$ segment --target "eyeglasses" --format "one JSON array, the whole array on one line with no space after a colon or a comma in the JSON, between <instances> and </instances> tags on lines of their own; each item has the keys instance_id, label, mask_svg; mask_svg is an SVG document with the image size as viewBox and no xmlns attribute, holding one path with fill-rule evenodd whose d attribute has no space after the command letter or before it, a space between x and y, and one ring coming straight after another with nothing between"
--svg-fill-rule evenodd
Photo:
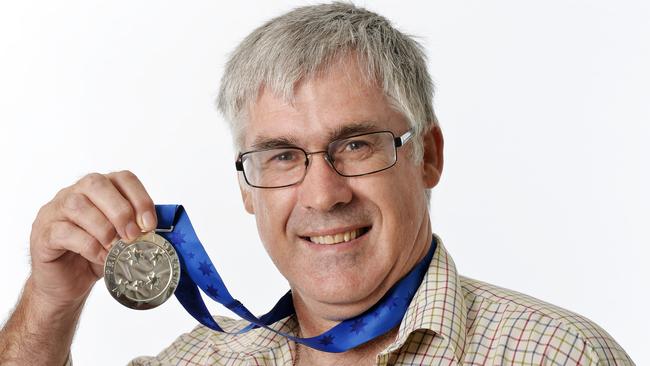
<instances>
[{"instance_id":1,"label":"eyeglasses","mask_svg":"<svg viewBox=\"0 0 650 366\"><path fill-rule=\"evenodd\" d=\"M307 172L311 156L317 154L324 154L324 158L333 169L340 175L346 177L353 177L367 175L385 170L395 165L397 158L397 149L407 143L412 138L413 132L410 130L397 138L391 131L381 131L361 134L335 140L329 143L326 150L309 152L297 147L286 147L257 150L241 153L235 163L237 171L241 171L248 185L258 188L278 188L290 186L302 182Z\"/></svg>"}]
</instances>

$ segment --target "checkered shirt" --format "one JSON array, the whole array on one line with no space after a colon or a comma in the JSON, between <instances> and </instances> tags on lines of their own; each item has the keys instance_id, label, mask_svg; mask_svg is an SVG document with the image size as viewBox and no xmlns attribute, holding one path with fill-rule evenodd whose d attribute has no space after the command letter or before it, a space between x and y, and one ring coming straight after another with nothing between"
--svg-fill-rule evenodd
<instances>
[{"instance_id":1,"label":"checkered shirt","mask_svg":"<svg viewBox=\"0 0 650 366\"><path fill-rule=\"evenodd\" d=\"M630 358L608 333L587 318L523 294L458 275L453 261L438 238L438 245L430 266L400 325L396 339L376 357L376 365L635 365ZM256 329L240 335L225 335L200 325L190 332L182 335L156 357L140 357L130 362L130 366L169 365L292 365L295 343L266 329ZM273 325L280 331L296 334L298 327L295 317L291 316ZM214 317L227 330L239 329L247 323L224 317Z\"/></svg>"}]
</instances>

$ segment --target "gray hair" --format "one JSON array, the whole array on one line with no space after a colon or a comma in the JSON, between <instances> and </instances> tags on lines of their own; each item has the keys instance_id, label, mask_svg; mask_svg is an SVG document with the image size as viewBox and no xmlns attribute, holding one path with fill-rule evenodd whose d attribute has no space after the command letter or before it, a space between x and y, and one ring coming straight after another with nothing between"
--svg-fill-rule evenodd
<instances>
[{"instance_id":1,"label":"gray hair","mask_svg":"<svg viewBox=\"0 0 650 366\"><path fill-rule=\"evenodd\" d=\"M230 125L236 149L242 148L248 109L257 99L262 88L267 88L288 101L292 98L295 86L299 81L325 71L345 55L356 54L365 79L379 83L394 108L405 116L414 132L414 158L417 163L422 157L422 134L438 123L432 107L433 85L426 64L426 57L420 44L411 37L395 29L387 19L375 13L349 3L333 3L299 7L262 25L245 38L234 51L226 65L216 105Z\"/></svg>"}]
</instances>

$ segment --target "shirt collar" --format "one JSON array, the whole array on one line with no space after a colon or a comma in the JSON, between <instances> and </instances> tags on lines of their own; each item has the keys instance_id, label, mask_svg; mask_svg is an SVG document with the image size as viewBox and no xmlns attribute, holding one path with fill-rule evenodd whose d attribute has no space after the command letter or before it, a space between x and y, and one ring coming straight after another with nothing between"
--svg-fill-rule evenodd
<instances>
[{"instance_id":1,"label":"shirt collar","mask_svg":"<svg viewBox=\"0 0 650 366\"><path fill-rule=\"evenodd\" d=\"M383 353L391 353L402 347L412 333L422 330L429 330L442 337L452 347L457 363L461 362L464 351L466 322L466 308L458 274L454 263L445 248L440 238L434 234L437 243L437 247L428 270L409 307L400 325L395 342L386 348Z\"/></svg>"},{"instance_id":2,"label":"shirt collar","mask_svg":"<svg viewBox=\"0 0 650 366\"><path fill-rule=\"evenodd\" d=\"M235 334L226 337L216 332L210 332L210 344L217 353L230 353L244 354L250 356L261 353L266 353L274 349L285 347L290 347L289 340L283 336L264 328L259 328L240 334ZM297 335L298 328L298 324L294 314L271 325L271 327L286 334ZM229 319L233 324L220 324L226 332L235 332L240 328L248 323L241 321L237 321Z\"/></svg>"}]
</instances>

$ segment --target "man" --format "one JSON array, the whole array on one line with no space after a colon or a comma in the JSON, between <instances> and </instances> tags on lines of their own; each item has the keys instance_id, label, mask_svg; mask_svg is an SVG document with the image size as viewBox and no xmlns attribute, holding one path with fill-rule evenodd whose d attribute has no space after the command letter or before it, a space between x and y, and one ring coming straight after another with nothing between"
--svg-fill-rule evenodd
<instances>
[{"instance_id":1,"label":"man","mask_svg":"<svg viewBox=\"0 0 650 366\"><path fill-rule=\"evenodd\" d=\"M437 185L443 168L443 138L431 105L432 87L420 45L393 28L385 18L352 5L337 3L299 8L273 20L253 32L234 51L222 81L218 105L231 125L237 150L242 198L247 211L256 217L260 237L277 268L291 285L295 314L274 324L275 329L304 338L319 336L342 321L361 315L378 302L434 248L426 274L410 299L400 324L370 341L341 353L328 353L306 347L264 328L239 335L224 335L199 326L156 356L135 359L132 365L163 364L201 365L288 364L303 365L560 364L564 365L633 364L624 351L605 331L585 318L521 294L459 276L440 239L433 235L428 213L428 191ZM125 171L103 175L94 173L63 189L38 212L31 237L32 270L19 304L0 336L1 363L63 365L67 360L76 322L90 289L102 273L102 265L116 236L129 240L157 226L153 202L135 175ZM242 328L243 322L217 317L218 322L229 330Z\"/></svg>"}]
</instances>

